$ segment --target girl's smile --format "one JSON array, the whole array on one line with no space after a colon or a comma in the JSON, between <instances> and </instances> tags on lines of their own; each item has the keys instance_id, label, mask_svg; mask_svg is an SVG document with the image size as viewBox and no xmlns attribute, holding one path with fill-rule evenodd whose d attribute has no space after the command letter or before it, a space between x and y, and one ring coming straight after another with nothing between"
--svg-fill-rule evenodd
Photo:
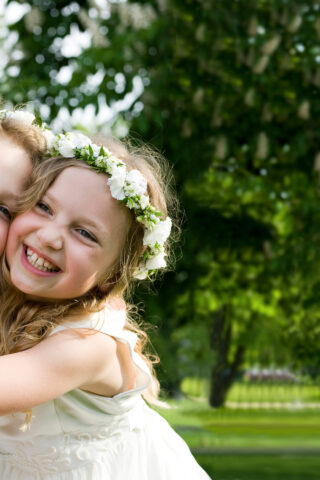
<instances>
[{"instance_id":1,"label":"girl's smile","mask_svg":"<svg viewBox=\"0 0 320 480\"><path fill-rule=\"evenodd\" d=\"M127 209L112 198L106 183L107 175L99 174L90 169L79 166L66 168L57 178L34 208L16 217L12 223L9 233L6 252L12 282L18 288L34 299L63 299L79 297L98 284L107 272L112 270L120 255L129 225Z\"/></svg>"},{"instance_id":2,"label":"girl's smile","mask_svg":"<svg viewBox=\"0 0 320 480\"><path fill-rule=\"evenodd\" d=\"M59 274L63 271L56 265L46 256L42 254L34 248L32 248L26 245L23 245L22 252L22 256L21 261L25 268L29 270L35 274L42 276L47 276Z\"/></svg>"}]
</instances>

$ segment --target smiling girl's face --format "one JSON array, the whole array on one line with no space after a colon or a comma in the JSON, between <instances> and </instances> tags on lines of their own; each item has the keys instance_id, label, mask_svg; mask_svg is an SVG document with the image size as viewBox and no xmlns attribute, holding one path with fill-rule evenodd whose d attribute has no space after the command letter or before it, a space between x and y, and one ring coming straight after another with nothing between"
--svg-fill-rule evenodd
<instances>
[{"instance_id":1,"label":"smiling girl's face","mask_svg":"<svg viewBox=\"0 0 320 480\"><path fill-rule=\"evenodd\" d=\"M15 207L16 200L22 192L26 182L31 172L32 165L28 155L23 148L19 146L12 140L5 135L0 135L0 257L3 253L5 248L10 221Z\"/></svg>"},{"instance_id":2,"label":"smiling girl's face","mask_svg":"<svg viewBox=\"0 0 320 480\"><path fill-rule=\"evenodd\" d=\"M76 298L84 294L99 283L119 259L130 223L128 210L112 197L106 183L108 175L97 173L93 170L81 167L69 167L62 171L34 208L16 217L11 225L7 243L6 256L10 271L11 280L17 288L35 300Z\"/></svg>"}]
</instances>

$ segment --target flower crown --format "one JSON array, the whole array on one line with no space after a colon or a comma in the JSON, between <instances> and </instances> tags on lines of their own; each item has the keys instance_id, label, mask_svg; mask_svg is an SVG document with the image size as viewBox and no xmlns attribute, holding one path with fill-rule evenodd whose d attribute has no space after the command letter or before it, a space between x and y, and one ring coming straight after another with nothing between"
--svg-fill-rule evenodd
<instances>
[{"instance_id":1,"label":"flower crown","mask_svg":"<svg viewBox=\"0 0 320 480\"><path fill-rule=\"evenodd\" d=\"M58 134L49 147L48 154L52 156L60 155L69 158L76 158L84 161L95 170L101 173L107 173L109 177L107 182L112 196L133 211L138 222L142 223L145 227L143 241L145 248L143 255L138 267L134 273L135 278L142 279L149 277L159 269L166 266L164 245L170 234L172 223L170 217L162 220L163 214L151 205L147 194L147 181L140 171L135 169L127 171L126 164L105 147L96 145L86 136L77 132L69 132L62 134Z\"/></svg>"}]
</instances>

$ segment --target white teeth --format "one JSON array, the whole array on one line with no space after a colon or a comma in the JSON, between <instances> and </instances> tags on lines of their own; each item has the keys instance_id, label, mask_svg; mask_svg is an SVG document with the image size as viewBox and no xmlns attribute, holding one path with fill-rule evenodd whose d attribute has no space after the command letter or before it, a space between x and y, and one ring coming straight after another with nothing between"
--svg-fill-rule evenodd
<instances>
[{"instance_id":1,"label":"white teeth","mask_svg":"<svg viewBox=\"0 0 320 480\"><path fill-rule=\"evenodd\" d=\"M43 266L44 262L44 259L40 257L38 257L37 262L38 267L39 266Z\"/></svg>"},{"instance_id":2,"label":"white teeth","mask_svg":"<svg viewBox=\"0 0 320 480\"><path fill-rule=\"evenodd\" d=\"M26 252L29 263L38 269L45 272L51 271L49 272L55 271L57 270L55 266L46 260L42 257L39 257L34 251L29 248L27 248Z\"/></svg>"}]
</instances>

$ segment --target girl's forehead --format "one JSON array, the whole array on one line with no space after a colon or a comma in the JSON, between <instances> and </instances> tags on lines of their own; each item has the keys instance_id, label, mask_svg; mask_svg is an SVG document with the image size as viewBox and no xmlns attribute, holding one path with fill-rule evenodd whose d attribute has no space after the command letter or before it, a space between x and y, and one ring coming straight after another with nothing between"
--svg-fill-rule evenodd
<instances>
[{"instance_id":1,"label":"girl's forehead","mask_svg":"<svg viewBox=\"0 0 320 480\"><path fill-rule=\"evenodd\" d=\"M107 183L108 178L106 174L97 173L93 169L79 166L79 167L72 166L63 170L57 177L47 191L50 192L65 200L70 199L72 200L76 198L83 204L93 205L97 206L101 204L105 205L106 202L116 207L118 205L111 196Z\"/></svg>"},{"instance_id":2,"label":"girl's forehead","mask_svg":"<svg viewBox=\"0 0 320 480\"><path fill-rule=\"evenodd\" d=\"M85 219L95 224L101 229L109 231L112 230L121 234L127 230L130 216L128 209L120 205L118 201L111 196L110 190L107 184L108 176L105 174L95 172L92 168L77 167L69 167L62 171L48 190L47 195L58 207L74 217Z\"/></svg>"}]
</instances>

